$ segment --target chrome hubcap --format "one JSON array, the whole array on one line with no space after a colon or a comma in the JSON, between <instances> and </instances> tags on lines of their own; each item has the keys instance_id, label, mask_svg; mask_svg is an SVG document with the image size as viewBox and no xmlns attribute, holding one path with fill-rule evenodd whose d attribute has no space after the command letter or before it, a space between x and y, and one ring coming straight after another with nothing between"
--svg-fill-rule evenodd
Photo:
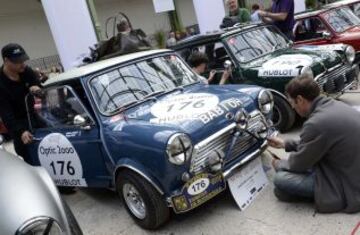
<instances>
[{"instance_id":1,"label":"chrome hubcap","mask_svg":"<svg viewBox=\"0 0 360 235\"><path fill-rule=\"evenodd\" d=\"M123 187L123 196L128 207L133 214L135 216L139 219L144 219L146 216L146 207L144 202L138 191L132 184L128 183L125 183Z\"/></svg>"}]
</instances>

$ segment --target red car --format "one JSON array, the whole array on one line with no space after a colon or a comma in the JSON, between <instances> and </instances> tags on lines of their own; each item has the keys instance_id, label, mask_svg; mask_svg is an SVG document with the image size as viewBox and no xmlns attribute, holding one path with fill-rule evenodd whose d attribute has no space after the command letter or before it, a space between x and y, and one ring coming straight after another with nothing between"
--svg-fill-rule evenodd
<instances>
[{"instance_id":1,"label":"red car","mask_svg":"<svg viewBox=\"0 0 360 235\"><path fill-rule=\"evenodd\" d=\"M324 8L332 8L344 6L348 6L352 10L354 14L360 18L360 0L345 0L341 1L337 1L331 4L325 5Z\"/></svg>"},{"instance_id":2,"label":"red car","mask_svg":"<svg viewBox=\"0 0 360 235\"><path fill-rule=\"evenodd\" d=\"M335 3L332 7L328 6L316 11L309 11L300 13L295 16L296 23L294 27L295 44L300 45L316 45L342 43L350 45L356 50L356 61L359 61L360 57L360 20L348 6L341 5L335 6Z\"/></svg>"}]
</instances>

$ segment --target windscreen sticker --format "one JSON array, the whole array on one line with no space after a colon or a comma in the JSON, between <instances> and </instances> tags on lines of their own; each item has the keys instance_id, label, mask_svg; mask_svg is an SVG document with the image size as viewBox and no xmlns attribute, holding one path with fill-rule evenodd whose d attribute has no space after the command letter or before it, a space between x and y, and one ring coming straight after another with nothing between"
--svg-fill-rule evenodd
<instances>
[{"instance_id":1,"label":"windscreen sticker","mask_svg":"<svg viewBox=\"0 0 360 235\"><path fill-rule=\"evenodd\" d=\"M199 118L203 123L204 124L206 124L210 122L216 118L221 116L229 112L230 110L239 108L243 105L240 99L232 98L231 99L225 100L221 102L218 106L211 110L200 115Z\"/></svg>"},{"instance_id":2,"label":"windscreen sticker","mask_svg":"<svg viewBox=\"0 0 360 235\"><path fill-rule=\"evenodd\" d=\"M292 55L283 55L279 57L270 60L263 64L262 68L259 71L258 76L263 77L291 77L298 76L300 71L300 67L310 66L313 62L313 59L309 56L307 55L296 54Z\"/></svg>"},{"instance_id":3,"label":"windscreen sticker","mask_svg":"<svg viewBox=\"0 0 360 235\"><path fill-rule=\"evenodd\" d=\"M38 155L41 166L45 168L48 172L54 181L56 185L61 186L82 187L86 187L87 185L86 181L83 177L83 168L79 157L74 147L71 143L63 134L57 133L53 133L46 136L40 143L38 149Z\"/></svg>"},{"instance_id":4,"label":"windscreen sticker","mask_svg":"<svg viewBox=\"0 0 360 235\"><path fill-rule=\"evenodd\" d=\"M183 94L171 97L165 100L157 102L151 109L151 113L156 117L150 120L151 123L173 123L180 122L186 120L191 120L198 119L199 115L203 114L210 110L214 109L219 103L219 99L216 95L205 93L194 93L190 94Z\"/></svg>"}]
</instances>

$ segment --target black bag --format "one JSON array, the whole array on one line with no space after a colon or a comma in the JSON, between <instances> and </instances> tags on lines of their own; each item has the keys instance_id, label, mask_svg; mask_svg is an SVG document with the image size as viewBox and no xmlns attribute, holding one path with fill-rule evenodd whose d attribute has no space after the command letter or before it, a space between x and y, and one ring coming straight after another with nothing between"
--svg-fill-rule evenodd
<instances>
[{"instance_id":1,"label":"black bag","mask_svg":"<svg viewBox=\"0 0 360 235\"><path fill-rule=\"evenodd\" d=\"M119 17L120 16L124 17L128 22L131 29L129 32L121 32L107 40L100 42L94 46L96 48L90 48L91 52L90 57L85 58L83 61L85 63L89 63L114 57L122 55L151 49L151 45L146 38L146 34L140 29L133 30L130 22L127 16L123 13L119 13ZM116 16L107 19L107 25L110 19L114 19L114 25L116 22ZM108 35L107 31L105 35ZM114 26L115 31L115 25Z\"/></svg>"}]
</instances>

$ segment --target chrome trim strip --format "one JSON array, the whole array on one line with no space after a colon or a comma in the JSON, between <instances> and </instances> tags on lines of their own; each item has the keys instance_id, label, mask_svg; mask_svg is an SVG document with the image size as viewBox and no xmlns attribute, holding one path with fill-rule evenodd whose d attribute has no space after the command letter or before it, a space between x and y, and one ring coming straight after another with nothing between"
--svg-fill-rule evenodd
<instances>
[{"instance_id":1,"label":"chrome trim strip","mask_svg":"<svg viewBox=\"0 0 360 235\"><path fill-rule=\"evenodd\" d=\"M117 166L114 172L114 182L116 181L116 177L115 176L120 168L126 168L131 170L137 173L150 183L161 195L164 195L164 193L162 189L153 181L146 175L136 168L130 165L126 164L122 164L118 166ZM115 182L114 185L116 185Z\"/></svg>"},{"instance_id":2,"label":"chrome trim strip","mask_svg":"<svg viewBox=\"0 0 360 235\"><path fill-rule=\"evenodd\" d=\"M314 79L316 81L321 77L328 74L329 73L333 71L342 66L347 66L343 64L339 64L335 66L329 69L328 69L324 72L316 76ZM344 69L346 69L345 67Z\"/></svg>"},{"instance_id":3,"label":"chrome trim strip","mask_svg":"<svg viewBox=\"0 0 360 235\"><path fill-rule=\"evenodd\" d=\"M231 130L237 126L235 125L237 124L233 123L228 126L217 132L205 139L200 142L194 146L194 149L197 150L204 147L210 142L214 140L223 134Z\"/></svg>"},{"instance_id":4,"label":"chrome trim strip","mask_svg":"<svg viewBox=\"0 0 360 235\"><path fill-rule=\"evenodd\" d=\"M265 140L263 144L262 144L260 148L250 154L239 162L237 163L229 169L224 172L223 171L223 176L225 180L229 178L233 174L236 169L243 165L252 160L256 157L260 155L260 154L264 152L268 145L267 141Z\"/></svg>"}]
</instances>

